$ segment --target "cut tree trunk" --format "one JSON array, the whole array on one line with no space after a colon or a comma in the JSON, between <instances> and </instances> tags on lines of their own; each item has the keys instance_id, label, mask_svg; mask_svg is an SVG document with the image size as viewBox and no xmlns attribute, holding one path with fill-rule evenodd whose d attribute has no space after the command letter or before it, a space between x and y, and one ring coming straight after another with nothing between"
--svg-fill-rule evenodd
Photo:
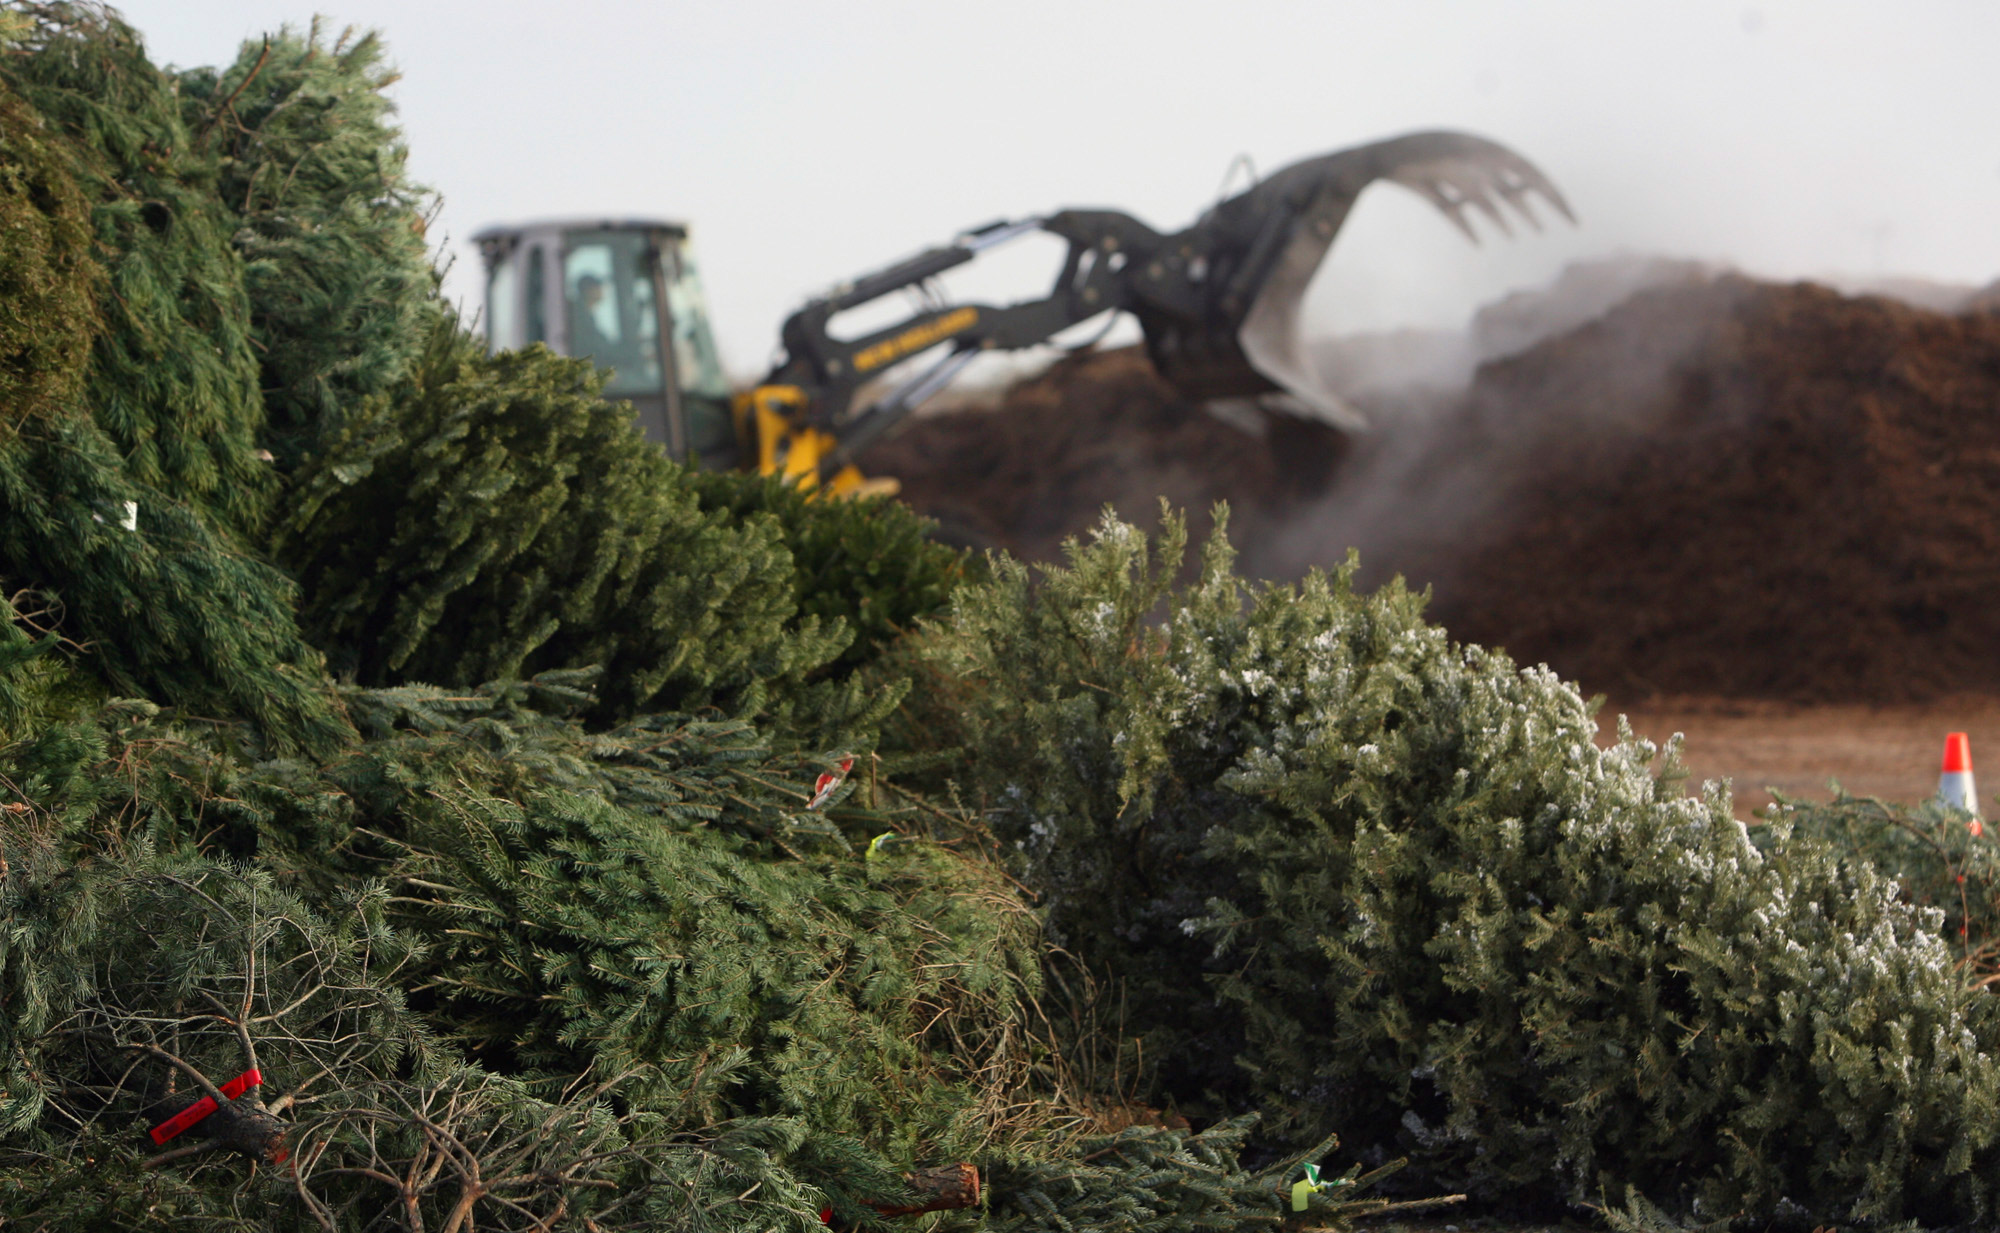
<instances>
[{"instance_id":1,"label":"cut tree trunk","mask_svg":"<svg viewBox=\"0 0 2000 1233\"><path fill-rule=\"evenodd\" d=\"M904 1177L911 1188L928 1197L922 1203L911 1205L892 1205L868 1204L881 1215L891 1217L976 1207L980 1199L980 1180L977 1168L967 1162L916 1171Z\"/></svg>"}]
</instances>

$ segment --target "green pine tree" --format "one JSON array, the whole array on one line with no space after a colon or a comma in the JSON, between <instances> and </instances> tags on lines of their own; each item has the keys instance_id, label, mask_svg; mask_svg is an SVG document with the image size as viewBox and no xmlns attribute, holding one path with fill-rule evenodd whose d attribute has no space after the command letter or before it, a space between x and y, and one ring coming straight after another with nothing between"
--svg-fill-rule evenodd
<instances>
[{"instance_id":1,"label":"green pine tree","mask_svg":"<svg viewBox=\"0 0 2000 1233\"><path fill-rule=\"evenodd\" d=\"M221 532L247 533L260 525L275 486L269 467L255 457L263 413L241 262L229 243L234 221L217 197L214 159L203 154L182 119L175 80L147 60L140 37L107 9L63 0L18 6L34 24L0 62L0 73L50 128L89 204L96 260L107 272L82 399L96 425L114 443L128 479L155 499L185 505Z\"/></svg>"},{"instance_id":2,"label":"green pine tree","mask_svg":"<svg viewBox=\"0 0 2000 1233\"><path fill-rule=\"evenodd\" d=\"M242 259L251 330L260 365L265 414L262 438L286 472L306 453L320 449L362 400L383 393L404 374L422 344L425 309L436 293L424 237L426 195L407 180L406 157L385 91L396 78L374 33L325 36L317 19L304 34L288 28L244 47L227 70L193 69L178 77L186 124L201 150L217 159L216 191L234 219L231 242Z\"/></svg>"},{"instance_id":3,"label":"green pine tree","mask_svg":"<svg viewBox=\"0 0 2000 1233\"><path fill-rule=\"evenodd\" d=\"M1197 583L1177 589L1182 524L1171 518L1159 544L1113 520L1033 587L1024 568L1004 563L991 587L962 590L931 654L970 686L960 720L972 760L965 783L1025 882L1043 895L1054 939L1123 984L1164 1092L1211 1117L1256 1108L1287 1143L1334 1133L1411 1152L1424 1184L1522 1200L1616 1201L1631 1187L1672 1211L1768 1217L1786 1205L1825 1221L1919 1219L1941 1224L1991 1219L2000 1171L2000 1030L1990 998L1964 989L1932 915L1911 910L1877 871L1797 834L1761 854L1718 791L1687 798L1673 756L1629 737L1599 750L1590 709L1568 685L1423 624L1420 599L1394 585L1367 597L1351 589L1352 567L1298 585L1251 588L1233 578L1226 544L1211 542Z\"/></svg>"},{"instance_id":4,"label":"green pine tree","mask_svg":"<svg viewBox=\"0 0 2000 1233\"><path fill-rule=\"evenodd\" d=\"M56 142L52 142L32 108L0 84L0 299L8 308L0 317L0 442L11 438L24 424L60 414L81 393L92 339L99 329L97 302L105 275L91 254L88 206Z\"/></svg>"},{"instance_id":5,"label":"green pine tree","mask_svg":"<svg viewBox=\"0 0 2000 1233\"><path fill-rule=\"evenodd\" d=\"M814 673L835 659L852 636L843 624L796 616L792 563L770 518L735 519L702 509L682 470L641 436L629 407L600 399L601 376L585 361L562 359L539 347L491 356L440 313L410 379L352 423L339 442L301 472L292 509L274 535L274 553L302 581L305 627L362 684L420 681L458 685L595 665L604 669L600 722L654 710L692 711L711 706L739 716L776 710L821 745L861 734L896 698L866 697L854 684L809 685Z\"/></svg>"},{"instance_id":6,"label":"green pine tree","mask_svg":"<svg viewBox=\"0 0 2000 1233\"><path fill-rule=\"evenodd\" d=\"M854 639L826 670L846 674L880 662L886 651L921 621L942 615L956 586L984 572L979 558L931 539L936 523L892 498L823 499L785 480L737 472L693 472L687 476L703 508L724 512L737 524L765 514L773 518L792 560L795 599L802 614L830 626L837 621L854 631Z\"/></svg>"},{"instance_id":7,"label":"green pine tree","mask_svg":"<svg viewBox=\"0 0 2000 1233\"><path fill-rule=\"evenodd\" d=\"M1851 859L1867 863L1894 880L1904 899L1941 914L1941 935L1955 950L1960 978L1976 987L1990 987L2000 968L2000 853L1982 828L1974 830L1972 815L1934 798L1910 806L1840 792L1830 802L1797 801L1778 792L1769 816L1785 825L1764 827L1752 832L1763 848L1778 850L1778 836L1792 834L1829 845Z\"/></svg>"},{"instance_id":8,"label":"green pine tree","mask_svg":"<svg viewBox=\"0 0 2000 1233\"><path fill-rule=\"evenodd\" d=\"M635 1110L619 1084L582 1085L552 1100L464 1061L426 1031L398 988L412 947L388 926L383 890L363 887L318 910L288 892L267 872L143 849L77 861L46 833L0 821L8 862L0 874L0 903L11 926L0 939L0 1046L0 1189L9 1225L38 1230L182 1225L252 1231L477 1228L497 1229L810 1229L826 1194L800 1176L839 1151L796 1124L772 1118L705 1125ZM163 1145L146 1131L252 1067L262 1081ZM895 1182L883 1166L850 1147L850 1164Z\"/></svg>"},{"instance_id":9,"label":"green pine tree","mask_svg":"<svg viewBox=\"0 0 2000 1233\"><path fill-rule=\"evenodd\" d=\"M120 1129L151 1096L122 1090L104 1133L70 1134L94 1092L77 1061L105 1031L159 1030L196 987L229 1001L241 993L244 936L269 940L259 964L283 969L259 995L301 1039L263 1051L274 1074L313 1073L313 1042L350 1041L299 1134L317 1134L328 1118L358 1133L379 1117L409 1139L398 1101L432 1083L453 1103L462 1072L549 1116L584 1117L602 1100L619 1107L624 1148L665 1184L728 1143L781 1139L762 1168L785 1195L808 1183L843 1212L907 1197L893 1168L959 1158L999 1136L1029 1072L1038 931L1032 915L993 868L913 838L867 856L805 805L817 761L774 752L742 724L660 719L602 735L551 712L589 704L574 673L460 696L414 687L347 694L366 741L330 761L247 761L241 732L184 728L156 709L117 702L0 748L0 902L15 925L0 945L0 1046L10 1049L14 1123L0 1129L0 1186L30 1187L60 1211L62 1186L41 1155L79 1164L94 1153L132 1165L140 1148ZM174 1047L211 1074L240 1054L235 1031L204 1012ZM174 1201L210 1213L242 1182L238 1170L204 1171ZM137 1203L162 1191L134 1180L80 1188L76 1203ZM727 1210L730 1194L697 1190L717 1228L753 1228L765 1206ZM324 1015L302 993L328 990Z\"/></svg>"},{"instance_id":10,"label":"green pine tree","mask_svg":"<svg viewBox=\"0 0 2000 1233\"><path fill-rule=\"evenodd\" d=\"M1316 1229L1349 1230L1357 1219L1455 1202L1464 1196L1400 1203L1362 1195L1372 1184L1401 1167L1399 1161L1366 1173L1354 1166L1339 1174L1320 1174L1316 1164L1338 1147L1331 1138L1251 1170L1240 1161L1257 1120L1254 1114L1216 1123L1197 1133L1152 1126L1132 1126L1112 1135L1084 1137L1064 1153L1004 1163L992 1172L988 1227L998 1233L1018 1233L1054 1226L1068 1233L1199 1233L1210 1230L1280 1230L1301 1225ZM1303 1194L1304 1209L1294 1206L1293 1186L1309 1177L1315 1185Z\"/></svg>"},{"instance_id":11,"label":"green pine tree","mask_svg":"<svg viewBox=\"0 0 2000 1233\"><path fill-rule=\"evenodd\" d=\"M0 323L0 575L9 591L33 591L44 629L107 687L207 712L255 718L273 748L327 747L346 733L321 692L316 657L298 638L288 584L275 571L245 556L215 514L253 510L201 489L209 445L192 445L176 426L142 432L154 444L175 440L193 450L188 474L169 477L134 437L124 449L111 425L135 406L108 397L106 390L138 391L154 410L185 406L198 437L205 413L217 413L208 363L219 354L205 336L186 336L182 309L141 296L129 279L181 260L153 239L135 265L115 248L134 188L117 185L118 201L94 203L81 184L114 191L102 178L108 155L77 134L85 123L53 124L0 83L0 147L7 156L0 194L10 311ZM29 6L17 50L0 59L0 78L37 81L33 92L128 137L117 106L155 107L157 82L131 66L137 40L95 11ZM58 88L43 80L107 69L136 72L144 89L81 100L73 83ZM134 332L193 355L184 367L150 365L129 346ZM193 190L169 183L173 200L188 207ZM232 447L227 431L208 440L226 455ZM212 275L234 269L226 253Z\"/></svg>"}]
</instances>

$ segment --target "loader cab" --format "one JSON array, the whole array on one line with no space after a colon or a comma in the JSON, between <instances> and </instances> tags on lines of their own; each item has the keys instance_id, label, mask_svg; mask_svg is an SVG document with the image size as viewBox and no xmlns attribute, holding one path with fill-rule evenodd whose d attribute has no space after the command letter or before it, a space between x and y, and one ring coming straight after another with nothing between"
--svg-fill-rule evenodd
<instances>
[{"instance_id":1,"label":"loader cab","mask_svg":"<svg viewBox=\"0 0 2000 1233\"><path fill-rule=\"evenodd\" d=\"M665 445L675 459L718 468L733 465L736 443L729 407L731 392L716 351L701 286L689 253L686 227L672 222L641 220L566 220L489 228L475 235L486 271L484 325L489 349L497 352L542 342L561 355L584 358L613 371L604 388L608 397L632 402L646 436Z\"/></svg>"}]
</instances>

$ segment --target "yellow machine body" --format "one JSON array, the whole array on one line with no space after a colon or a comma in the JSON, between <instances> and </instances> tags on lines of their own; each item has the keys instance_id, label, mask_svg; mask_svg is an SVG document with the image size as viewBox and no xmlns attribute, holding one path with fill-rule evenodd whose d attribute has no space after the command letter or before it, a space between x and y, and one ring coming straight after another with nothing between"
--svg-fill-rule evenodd
<instances>
[{"instance_id":1,"label":"yellow machine body","mask_svg":"<svg viewBox=\"0 0 2000 1233\"><path fill-rule=\"evenodd\" d=\"M866 479L854 465L845 465L822 481L821 465L839 444L834 436L802 422L809 400L807 393L796 385L762 385L736 395L733 406L739 442L745 458L753 458L758 474L782 477L802 488L835 497L886 496L897 494L900 484L892 478Z\"/></svg>"}]
</instances>

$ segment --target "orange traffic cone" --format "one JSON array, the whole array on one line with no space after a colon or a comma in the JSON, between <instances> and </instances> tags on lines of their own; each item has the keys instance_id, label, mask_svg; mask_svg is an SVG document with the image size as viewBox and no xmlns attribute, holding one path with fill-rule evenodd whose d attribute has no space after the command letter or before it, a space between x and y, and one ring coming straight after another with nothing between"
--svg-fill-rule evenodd
<instances>
[{"instance_id":1,"label":"orange traffic cone","mask_svg":"<svg viewBox=\"0 0 2000 1233\"><path fill-rule=\"evenodd\" d=\"M1972 818L1968 825L1969 832L1976 836L1981 835L1983 831L1969 750L1969 739L1965 732L1948 733L1943 760L1938 795L1944 803L1971 814Z\"/></svg>"}]
</instances>

